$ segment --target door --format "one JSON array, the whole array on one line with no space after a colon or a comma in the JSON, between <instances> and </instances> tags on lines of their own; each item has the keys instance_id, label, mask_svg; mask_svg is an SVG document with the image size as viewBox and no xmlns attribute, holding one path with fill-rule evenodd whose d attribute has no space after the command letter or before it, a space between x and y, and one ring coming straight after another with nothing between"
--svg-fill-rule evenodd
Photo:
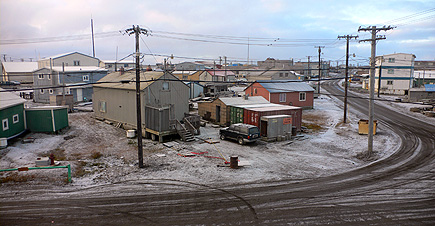
<instances>
[{"instance_id":1,"label":"door","mask_svg":"<svg viewBox=\"0 0 435 226\"><path fill-rule=\"evenodd\" d=\"M218 106L217 104L216 109L216 122L220 123L220 118L221 110L221 106Z\"/></svg>"},{"instance_id":2,"label":"door","mask_svg":"<svg viewBox=\"0 0 435 226\"><path fill-rule=\"evenodd\" d=\"M83 100L83 89L79 88L77 90L77 102L82 102Z\"/></svg>"}]
</instances>

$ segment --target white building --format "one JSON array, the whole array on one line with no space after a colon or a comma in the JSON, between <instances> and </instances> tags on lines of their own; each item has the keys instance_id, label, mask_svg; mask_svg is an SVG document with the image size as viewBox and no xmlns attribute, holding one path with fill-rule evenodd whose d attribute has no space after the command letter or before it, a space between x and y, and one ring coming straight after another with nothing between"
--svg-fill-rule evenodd
<instances>
[{"instance_id":1,"label":"white building","mask_svg":"<svg viewBox=\"0 0 435 226\"><path fill-rule=\"evenodd\" d=\"M409 88L412 88L412 84L414 72L414 61L416 56L412 54L400 53L395 53L376 57L375 89L377 91L379 87L379 76L380 78L380 92L386 94L408 95Z\"/></svg>"}]
</instances>

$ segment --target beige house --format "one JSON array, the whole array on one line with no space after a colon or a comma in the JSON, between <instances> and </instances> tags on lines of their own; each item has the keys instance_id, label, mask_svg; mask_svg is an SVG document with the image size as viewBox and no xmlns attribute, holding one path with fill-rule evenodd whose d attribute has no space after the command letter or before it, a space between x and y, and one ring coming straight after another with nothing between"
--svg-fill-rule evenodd
<instances>
[{"instance_id":1,"label":"beige house","mask_svg":"<svg viewBox=\"0 0 435 226\"><path fill-rule=\"evenodd\" d=\"M94 57L89 56L78 52L69 52L71 53L66 53L53 56L44 58L45 59L38 60L38 68L48 68L56 66L62 66L63 63L65 67L68 66L94 66L99 67L100 65L100 60Z\"/></svg>"},{"instance_id":2,"label":"beige house","mask_svg":"<svg viewBox=\"0 0 435 226\"><path fill-rule=\"evenodd\" d=\"M147 138L149 135L158 136L161 141L163 136L169 135L178 133L174 129L174 121L180 121L185 117L185 113L189 113L189 87L170 73L148 71L150 72L141 72L140 77L142 125ZM137 123L136 112L136 72L114 72L97 81L101 84L94 84L93 106L96 117L102 119L114 122L127 129L135 128Z\"/></svg>"}]
</instances>

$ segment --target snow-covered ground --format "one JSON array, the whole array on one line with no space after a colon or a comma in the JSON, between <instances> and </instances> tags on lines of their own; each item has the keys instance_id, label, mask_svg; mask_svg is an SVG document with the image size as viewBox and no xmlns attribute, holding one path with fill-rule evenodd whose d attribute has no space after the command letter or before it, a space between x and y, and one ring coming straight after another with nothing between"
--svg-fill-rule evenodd
<instances>
[{"instance_id":1,"label":"snow-covered ground","mask_svg":"<svg viewBox=\"0 0 435 226\"><path fill-rule=\"evenodd\" d=\"M271 181L282 179L290 179L299 180L336 174L364 166L393 153L400 144L399 138L380 124L378 128L378 133L374 138L374 157L369 160L359 157L367 148L367 136L358 134L358 118L349 112L347 125L342 123L343 112L335 99L323 95L315 100L314 109L303 111L303 121L308 125L316 125L318 129L286 141L269 143L262 141L252 144L242 146L232 141L218 139L218 129L209 124L205 127L201 127L201 133L195 142L186 143L178 140L173 141L174 147L169 147L151 140L144 140L144 162L145 168L139 169L137 165L137 147L135 139L127 139L125 131L92 118L93 113L89 112L73 113L69 115L70 128L58 135L44 134L30 134L26 136L36 138L34 143L26 143L16 142L5 149L0 150L0 169L21 167L26 166L33 167L36 158L54 153L62 165L72 164L73 184L65 186L66 169L0 173L3 188L13 188L19 186L49 185L72 188L80 188L148 179L173 179L208 185ZM223 158L228 161L236 154L241 162L250 164L238 169L232 169L225 166ZM209 139L220 142L211 144L202 140Z\"/></svg>"}]
</instances>

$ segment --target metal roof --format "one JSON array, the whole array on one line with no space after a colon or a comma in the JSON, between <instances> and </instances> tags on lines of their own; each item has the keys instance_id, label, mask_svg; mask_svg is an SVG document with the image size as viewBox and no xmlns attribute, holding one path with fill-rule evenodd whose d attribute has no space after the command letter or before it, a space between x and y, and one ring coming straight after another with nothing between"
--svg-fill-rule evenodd
<instances>
[{"instance_id":1,"label":"metal roof","mask_svg":"<svg viewBox=\"0 0 435 226\"><path fill-rule=\"evenodd\" d=\"M114 72L107 75L97 82L101 84L94 84L93 87L98 87L118 89L123 89L136 90L136 85L135 83L136 79L136 72L125 72L122 74L118 71L119 72ZM174 80L174 79L178 80L179 79L169 73L164 74L164 72L147 71L149 72L140 72L140 81L141 79L140 85L141 91L147 87L151 84L156 80L165 76L168 79ZM120 82L122 81L127 81L124 83Z\"/></svg>"},{"instance_id":2,"label":"metal roof","mask_svg":"<svg viewBox=\"0 0 435 226\"><path fill-rule=\"evenodd\" d=\"M435 84L425 84L425 91L434 92L435 92Z\"/></svg>"},{"instance_id":3,"label":"metal roof","mask_svg":"<svg viewBox=\"0 0 435 226\"><path fill-rule=\"evenodd\" d=\"M301 107L289 106L284 105L280 105L280 106L267 107L253 108L245 108L252 111L261 112L273 111L286 110L295 110L302 109Z\"/></svg>"},{"instance_id":4,"label":"metal roof","mask_svg":"<svg viewBox=\"0 0 435 226\"><path fill-rule=\"evenodd\" d=\"M44 57L43 60L46 60L52 58L50 59L54 59L70 55L74 54L78 54L86 56L91 58L98 59L98 58L91 56L75 51L76 52L71 52L59 54L52 56L48 57Z\"/></svg>"},{"instance_id":5,"label":"metal roof","mask_svg":"<svg viewBox=\"0 0 435 226\"><path fill-rule=\"evenodd\" d=\"M271 103L264 98L265 97L259 96L249 96L248 99L245 99L245 97L221 97L219 98L224 104L228 106L243 105L263 104L267 104Z\"/></svg>"},{"instance_id":6,"label":"metal roof","mask_svg":"<svg viewBox=\"0 0 435 226\"><path fill-rule=\"evenodd\" d=\"M7 91L1 88L0 89L0 110L17 105L22 104L26 102L23 98L20 97L16 94L12 92L4 92Z\"/></svg>"},{"instance_id":7,"label":"metal roof","mask_svg":"<svg viewBox=\"0 0 435 226\"><path fill-rule=\"evenodd\" d=\"M260 80L256 82L258 83L271 93L275 93L296 92L305 92L314 91L314 90L311 86L304 82L288 80L268 80L266 81Z\"/></svg>"},{"instance_id":8,"label":"metal roof","mask_svg":"<svg viewBox=\"0 0 435 226\"><path fill-rule=\"evenodd\" d=\"M36 62L2 62L4 68L6 73L21 73L32 72L38 69L38 63Z\"/></svg>"}]
</instances>

